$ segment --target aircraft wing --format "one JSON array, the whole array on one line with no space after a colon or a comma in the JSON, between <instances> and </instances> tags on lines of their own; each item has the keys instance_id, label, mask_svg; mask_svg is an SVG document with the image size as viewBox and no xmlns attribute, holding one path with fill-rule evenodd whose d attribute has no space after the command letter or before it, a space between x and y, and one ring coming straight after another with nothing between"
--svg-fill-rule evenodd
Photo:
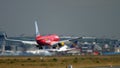
<instances>
[{"instance_id":1,"label":"aircraft wing","mask_svg":"<svg viewBox=\"0 0 120 68\"><path fill-rule=\"evenodd\" d=\"M70 41L76 40L80 38L81 37L75 38L64 40L59 41L54 43L54 42L50 45L54 45L52 46L59 44L57 43L62 43L62 42L66 43L70 43Z\"/></svg>"},{"instance_id":2,"label":"aircraft wing","mask_svg":"<svg viewBox=\"0 0 120 68\"><path fill-rule=\"evenodd\" d=\"M61 40L63 41L54 42L50 44L53 45L53 46L58 44L59 43L65 42L63 43L67 42L71 42L68 40Z\"/></svg>"},{"instance_id":3,"label":"aircraft wing","mask_svg":"<svg viewBox=\"0 0 120 68\"><path fill-rule=\"evenodd\" d=\"M37 41L22 41L22 43L26 44L35 45L39 45L35 42Z\"/></svg>"},{"instance_id":4,"label":"aircraft wing","mask_svg":"<svg viewBox=\"0 0 120 68\"><path fill-rule=\"evenodd\" d=\"M9 41L20 42L24 44L33 45L38 45L36 41L29 41L19 40L13 39L9 39L5 37L5 40ZM68 43L72 40L75 40L73 39L69 39L67 40L63 40L56 42L51 43L52 46L53 44L53 46L58 44L59 43L63 43L61 42ZM77 39L76 37L75 39Z\"/></svg>"},{"instance_id":5,"label":"aircraft wing","mask_svg":"<svg viewBox=\"0 0 120 68\"><path fill-rule=\"evenodd\" d=\"M32 40L34 41L26 41L14 39L7 38L7 37L6 33L3 33L4 39L7 41L15 42L19 42L24 44L35 45L39 45L35 42L37 41Z\"/></svg>"},{"instance_id":6,"label":"aircraft wing","mask_svg":"<svg viewBox=\"0 0 120 68\"><path fill-rule=\"evenodd\" d=\"M16 42L20 42L24 44L35 45L39 45L35 42L37 41L26 41L13 39L7 39L7 38L4 40Z\"/></svg>"}]
</instances>

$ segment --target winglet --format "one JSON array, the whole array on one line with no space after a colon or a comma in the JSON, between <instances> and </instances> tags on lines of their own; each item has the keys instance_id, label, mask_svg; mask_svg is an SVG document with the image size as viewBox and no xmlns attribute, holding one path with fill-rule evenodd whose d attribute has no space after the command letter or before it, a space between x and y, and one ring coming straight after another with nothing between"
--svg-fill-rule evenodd
<instances>
[{"instance_id":1,"label":"winglet","mask_svg":"<svg viewBox=\"0 0 120 68\"><path fill-rule=\"evenodd\" d=\"M7 34L5 33L3 33L5 40L7 40Z\"/></svg>"},{"instance_id":2,"label":"winglet","mask_svg":"<svg viewBox=\"0 0 120 68\"><path fill-rule=\"evenodd\" d=\"M0 38L5 39L3 40L7 40L7 36L5 32L4 32L0 34Z\"/></svg>"},{"instance_id":3,"label":"winglet","mask_svg":"<svg viewBox=\"0 0 120 68\"><path fill-rule=\"evenodd\" d=\"M37 21L35 21L35 24L36 36L40 35L38 28Z\"/></svg>"}]
</instances>

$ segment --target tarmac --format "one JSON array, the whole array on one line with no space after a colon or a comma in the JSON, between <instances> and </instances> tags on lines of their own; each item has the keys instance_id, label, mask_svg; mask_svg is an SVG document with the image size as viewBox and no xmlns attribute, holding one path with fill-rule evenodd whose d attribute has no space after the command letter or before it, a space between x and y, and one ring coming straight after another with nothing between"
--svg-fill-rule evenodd
<instances>
[{"instance_id":1,"label":"tarmac","mask_svg":"<svg viewBox=\"0 0 120 68\"><path fill-rule=\"evenodd\" d=\"M120 66L106 66L104 67L94 67L97 68L120 68Z\"/></svg>"}]
</instances>

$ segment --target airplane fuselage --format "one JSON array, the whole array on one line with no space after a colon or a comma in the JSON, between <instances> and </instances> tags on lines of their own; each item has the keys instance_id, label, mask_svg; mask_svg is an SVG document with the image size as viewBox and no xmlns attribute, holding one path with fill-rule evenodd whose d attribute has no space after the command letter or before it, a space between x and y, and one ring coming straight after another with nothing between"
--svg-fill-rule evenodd
<instances>
[{"instance_id":1,"label":"airplane fuselage","mask_svg":"<svg viewBox=\"0 0 120 68\"><path fill-rule=\"evenodd\" d=\"M40 35L36 36L36 40L39 45L42 46L48 45L49 46L54 44L58 42L59 40L60 42L60 39L58 35L54 34L50 35L42 36Z\"/></svg>"}]
</instances>

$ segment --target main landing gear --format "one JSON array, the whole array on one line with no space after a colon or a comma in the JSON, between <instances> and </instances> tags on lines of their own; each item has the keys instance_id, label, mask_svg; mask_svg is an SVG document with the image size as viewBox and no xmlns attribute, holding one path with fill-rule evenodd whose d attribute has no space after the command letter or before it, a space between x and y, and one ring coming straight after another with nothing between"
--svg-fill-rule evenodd
<instances>
[{"instance_id":1,"label":"main landing gear","mask_svg":"<svg viewBox=\"0 0 120 68\"><path fill-rule=\"evenodd\" d=\"M39 45L36 45L37 48L42 49L43 49L43 47Z\"/></svg>"}]
</instances>

